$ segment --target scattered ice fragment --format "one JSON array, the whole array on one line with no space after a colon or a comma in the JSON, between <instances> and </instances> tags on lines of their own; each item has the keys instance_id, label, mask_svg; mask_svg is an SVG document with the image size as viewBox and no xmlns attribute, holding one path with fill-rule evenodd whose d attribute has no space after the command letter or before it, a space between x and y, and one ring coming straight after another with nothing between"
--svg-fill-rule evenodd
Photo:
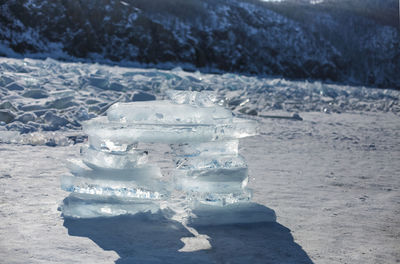
<instances>
[{"instance_id":1,"label":"scattered ice fragment","mask_svg":"<svg viewBox=\"0 0 400 264\"><path fill-rule=\"evenodd\" d=\"M66 119L58 116L52 112L47 112L44 116L43 118L49 126L48 126L47 130L57 130L61 127L64 126L70 122Z\"/></svg>"},{"instance_id":2,"label":"scattered ice fragment","mask_svg":"<svg viewBox=\"0 0 400 264\"><path fill-rule=\"evenodd\" d=\"M103 89L107 89L109 83L107 79L102 77L101 75L98 76L94 75L93 75L88 78L88 83L93 86Z\"/></svg>"},{"instance_id":3,"label":"scattered ice fragment","mask_svg":"<svg viewBox=\"0 0 400 264\"><path fill-rule=\"evenodd\" d=\"M7 123L7 124L12 122L15 118L15 116L11 111L7 110L0 110L0 121Z\"/></svg>"},{"instance_id":4,"label":"scattered ice fragment","mask_svg":"<svg viewBox=\"0 0 400 264\"><path fill-rule=\"evenodd\" d=\"M35 121L37 117L34 113L28 112L26 113L25 113L17 117L16 120L21 122L24 123L28 123L30 121Z\"/></svg>"},{"instance_id":5,"label":"scattered ice fragment","mask_svg":"<svg viewBox=\"0 0 400 264\"><path fill-rule=\"evenodd\" d=\"M45 91L38 89L31 89L33 90L29 90L22 94L22 96L29 98L37 99L46 98L48 97L48 95Z\"/></svg>"},{"instance_id":6,"label":"scattered ice fragment","mask_svg":"<svg viewBox=\"0 0 400 264\"><path fill-rule=\"evenodd\" d=\"M179 104L185 104L203 107L214 107L217 101L217 97L215 93L213 92L209 92L205 91L201 92L194 91L192 92L173 90L167 90L166 93L167 97L173 102Z\"/></svg>"},{"instance_id":7,"label":"scattered ice fragment","mask_svg":"<svg viewBox=\"0 0 400 264\"><path fill-rule=\"evenodd\" d=\"M131 99L131 101L135 102L138 101L151 101L156 100L156 97L154 95L147 93L139 91L139 92L134 93Z\"/></svg>"},{"instance_id":8,"label":"scattered ice fragment","mask_svg":"<svg viewBox=\"0 0 400 264\"><path fill-rule=\"evenodd\" d=\"M9 110L15 112L17 111L17 108L15 107L14 106L11 102L7 101L5 101L0 104L0 109L4 109Z\"/></svg>"},{"instance_id":9,"label":"scattered ice fragment","mask_svg":"<svg viewBox=\"0 0 400 264\"><path fill-rule=\"evenodd\" d=\"M20 91L24 90L24 87L19 84L15 82L12 83L7 85L6 88L7 89L12 91L17 90L15 91Z\"/></svg>"}]
</instances>

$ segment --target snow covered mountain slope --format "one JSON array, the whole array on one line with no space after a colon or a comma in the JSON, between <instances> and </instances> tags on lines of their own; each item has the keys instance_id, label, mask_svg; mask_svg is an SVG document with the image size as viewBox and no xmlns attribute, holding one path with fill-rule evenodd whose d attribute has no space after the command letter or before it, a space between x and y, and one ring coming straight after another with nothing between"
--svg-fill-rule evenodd
<instances>
[{"instance_id":1,"label":"snow covered mountain slope","mask_svg":"<svg viewBox=\"0 0 400 264\"><path fill-rule=\"evenodd\" d=\"M400 88L400 39L397 20L397 0L369 1L324 1L318 4L311 4L307 1L264 2L256 0L124 0L43 1L39 0L0 0L0 55L16 57L20 56L42 58L48 57L71 60L82 59L101 62L172 68L178 65L186 69L199 69L210 72L237 72L253 74L264 74L296 79L308 78L388 88Z\"/></svg>"}]
</instances>

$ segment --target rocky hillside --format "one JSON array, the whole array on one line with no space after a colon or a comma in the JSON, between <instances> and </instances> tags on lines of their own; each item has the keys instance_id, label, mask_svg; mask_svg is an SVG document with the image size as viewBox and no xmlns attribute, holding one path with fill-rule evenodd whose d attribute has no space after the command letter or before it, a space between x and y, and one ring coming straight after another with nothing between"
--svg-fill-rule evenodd
<instances>
[{"instance_id":1,"label":"rocky hillside","mask_svg":"<svg viewBox=\"0 0 400 264\"><path fill-rule=\"evenodd\" d=\"M53 58L71 60L83 59L106 63L140 66L153 66L167 68L178 66L189 70L198 69L209 72L235 72L279 76L292 79L307 78L354 84L400 89L400 41L397 12L398 4L396 0L339 0L334 2L330 0L317 4L311 4L305 1L267 2L252 0L103 0L82 0L78 1L56 0L0 0L0 55L11 57Z\"/></svg>"}]
</instances>

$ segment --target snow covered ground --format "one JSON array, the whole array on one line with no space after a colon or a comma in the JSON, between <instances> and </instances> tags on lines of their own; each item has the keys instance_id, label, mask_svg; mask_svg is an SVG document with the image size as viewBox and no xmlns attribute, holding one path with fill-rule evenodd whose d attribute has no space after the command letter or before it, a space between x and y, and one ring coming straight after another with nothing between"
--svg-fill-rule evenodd
<instances>
[{"instance_id":1,"label":"snow covered ground","mask_svg":"<svg viewBox=\"0 0 400 264\"><path fill-rule=\"evenodd\" d=\"M96 65L60 63L52 60L45 61L0 59L0 111L11 118L0 125L0 261L4 263L150 263L400 263L400 174L400 141L399 92L319 83L293 82L277 79L262 79L229 74L215 75L182 72L178 69L171 71L143 70ZM113 102L155 98L162 99L164 89L215 90L228 107L259 121L261 135L241 140L240 152L248 161L250 172L250 186L254 191L254 200L272 220L268 223L209 226L195 226L195 230L186 228L182 223L155 216L142 215L104 219L64 220L57 209L59 204L68 194L60 189L59 176L66 172L65 159L79 157L79 149L85 139L80 130L80 121L99 115ZM297 111L304 121L261 116L288 116ZM207 238L212 248L207 250L195 250L208 247L202 238ZM32 118L27 121L20 117L30 113ZM197 232L202 235L190 239ZM41 98L31 98L42 93Z\"/></svg>"}]
</instances>

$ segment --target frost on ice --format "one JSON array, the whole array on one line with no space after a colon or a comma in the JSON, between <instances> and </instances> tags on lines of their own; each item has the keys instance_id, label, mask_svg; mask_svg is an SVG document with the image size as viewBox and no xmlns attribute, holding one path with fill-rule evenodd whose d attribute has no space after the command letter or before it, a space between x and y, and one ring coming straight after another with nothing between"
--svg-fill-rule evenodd
<instances>
[{"instance_id":1,"label":"frost on ice","mask_svg":"<svg viewBox=\"0 0 400 264\"><path fill-rule=\"evenodd\" d=\"M167 91L168 100L146 102L116 103L107 110L106 116L92 119L83 124L83 130L88 136L88 145L81 148L82 160L69 162L70 174L62 177L61 188L72 193L61 206L64 217L83 217L111 216L123 214L134 214L140 212L157 212L162 204L168 204L171 192L177 191L185 194L184 202L188 208L200 208L204 206L219 208L234 204L244 204L250 201L251 195L247 188L248 172L246 161L238 153L238 142L239 138L257 135L257 125L255 121L234 117L232 112L217 104L215 96L211 93ZM171 161L175 166L172 171L173 178L168 181L162 174L160 167L155 163L149 162L150 149L143 149L144 144L169 144L172 155Z\"/></svg>"}]
</instances>

